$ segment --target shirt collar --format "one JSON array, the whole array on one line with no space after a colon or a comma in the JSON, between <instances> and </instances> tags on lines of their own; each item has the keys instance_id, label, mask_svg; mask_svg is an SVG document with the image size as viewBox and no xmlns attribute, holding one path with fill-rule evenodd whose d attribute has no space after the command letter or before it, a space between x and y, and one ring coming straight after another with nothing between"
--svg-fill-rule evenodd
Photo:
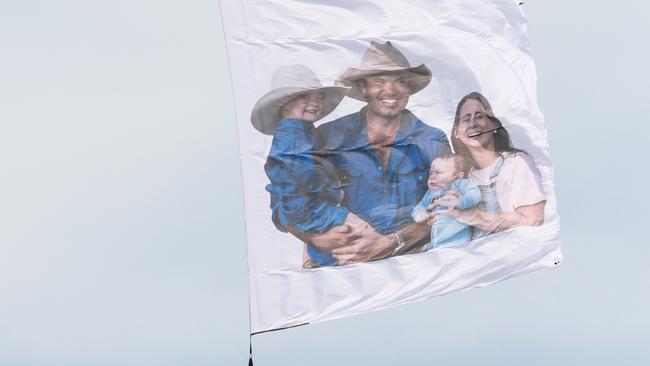
<instances>
[{"instance_id":1,"label":"shirt collar","mask_svg":"<svg viewBox=\"0 0 650 366\"><path fill-rule=\"evenodd\" d=\"M393 145L410 141L412 138L412 132L416 125L418 118L407 109L404 109L401 113L401 122L400 127L393 141ZM359 115L360 121L359 126L361 127L359 133L359 142L367 146L368 142L367 121L366 117L367 105L361 109Z\"/></svg>"}]
</instances>

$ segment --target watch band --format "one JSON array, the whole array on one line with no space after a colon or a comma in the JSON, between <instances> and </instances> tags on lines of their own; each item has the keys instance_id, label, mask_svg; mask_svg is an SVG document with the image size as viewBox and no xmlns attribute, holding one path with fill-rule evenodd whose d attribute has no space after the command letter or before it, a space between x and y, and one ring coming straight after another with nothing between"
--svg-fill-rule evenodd
<instances>
[{"instance_id":1,"label":"watch band","mask_svg":"<svg viewBox=\"0 0 650 366\"><path fill-rule=\"evenodd\" d=\"M392 255L397 255L404 247L405 249L406 244L402 236L397 232L394 234L396 241L396 246L393 251Z\"/></svg>"}]
</instances>

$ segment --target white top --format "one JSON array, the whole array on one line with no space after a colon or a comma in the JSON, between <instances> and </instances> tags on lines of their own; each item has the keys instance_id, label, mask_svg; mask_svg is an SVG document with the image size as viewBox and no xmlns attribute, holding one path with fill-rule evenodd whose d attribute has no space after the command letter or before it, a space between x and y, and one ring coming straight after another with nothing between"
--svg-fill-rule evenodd
<instances>
[{"instance_id":1,"label":"white top","mask_svg":"<svg viewBox=\"0 0 650 366\"><path fill-rule=\"evenodd\" d=\"M503 165L499 174L496 179L496 183L497 199L503 212L512 212L519 207L534 204L546 200L546 195L543 190L541 182L541 176L532 159L529 155L522 152L507 152L502 155L504 159ZM491 176L495 166L499 159L486 168L476 170L472 169L469 174L469 178L477 185L489 185Z\"/></svg>"}]
</instances>

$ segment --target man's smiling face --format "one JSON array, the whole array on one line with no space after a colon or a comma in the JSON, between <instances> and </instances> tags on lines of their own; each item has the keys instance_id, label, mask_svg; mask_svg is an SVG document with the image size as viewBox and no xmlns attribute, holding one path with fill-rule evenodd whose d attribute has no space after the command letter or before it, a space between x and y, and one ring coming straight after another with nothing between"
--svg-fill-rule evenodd
<instances>
[{"instance_id":1,"label":"man's smiling face","mask_svg":"<svg viewBox=\"0 0 650 366\"><path fill-rule=\"evenodd\" d=\"M410 86L407 77L408 73L389 73L365 77L365 82L361 81L359 86L368 104L369 112L385 118L392 118L400 114L406 108L410 94Z\"/></svg>"}]
</instances>

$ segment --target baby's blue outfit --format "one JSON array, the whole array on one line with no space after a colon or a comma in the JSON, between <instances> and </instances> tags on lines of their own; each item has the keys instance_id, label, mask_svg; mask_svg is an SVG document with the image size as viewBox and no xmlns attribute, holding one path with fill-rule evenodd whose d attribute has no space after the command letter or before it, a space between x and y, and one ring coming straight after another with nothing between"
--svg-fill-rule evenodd
<instances>
[{"instance_id":1,"label":"baby's blue outfit","mask_svg":"<svg viewBox=\"0 0 650 366\"><path fill-rule=\"evenodd\" d=\"M470 241L472 233L471 226L462 223L452 216L447 214L437 215L437 217L431 229L431 241L424 249L429 250L442 246L448 246ZM475 184L470 179L457 179L446 187L432 191L429 189L421 200L412 211L411 216L413 219L421 212L430 212L426 209L432 202L435 199L442 196L450 190L456 190L460 193L458 208L462 210L475 206L481 198L481 193ZM443 211L448 209L447 207L439 206L432 211Z\"/></svg>"},{"instance_id":2,"label":"baby's blue outfit","mask_svg":"<svg viewBox=\"0 0 650 366\"><path fill-rule=\"evenodd\" d=\"M312 232L323 233L332 227L343 224L349 210L340 204L343 197L335 169L332 164L319 156L320 144L316 129L312 123L290 118L283 118L277 122L270 152L265 165L265 171L271 183L266 186L271 195L271 207L273 214L273 221L279 230L287 233L287 226L292 226L303 233ZM329 253L321 251L308 244L307 251L311 259L322 265L333 265L337 262Z\"/></svg>"}]
</instances>

